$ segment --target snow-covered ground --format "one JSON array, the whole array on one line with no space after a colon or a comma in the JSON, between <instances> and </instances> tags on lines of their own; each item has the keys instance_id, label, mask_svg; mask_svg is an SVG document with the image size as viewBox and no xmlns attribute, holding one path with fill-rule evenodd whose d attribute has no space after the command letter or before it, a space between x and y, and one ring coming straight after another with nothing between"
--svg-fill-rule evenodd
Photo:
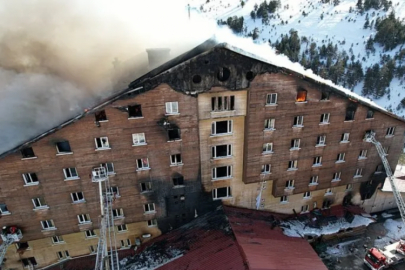
<instances>
[{"instance_id":1,"label":"snow-covered ground","mask_svg":"<svg viewBox=\"0 0 405 270\"><path fill-rule=\"evenodd\" d=\"M382 248L387 245L391 243L389 242L394 242L399 241L400 238L405 238L405 223L404 225L401 219L395 220L391 219L387 219L384 223L384 227L387 231L386 235L384 236L380 239L376 239L374 243L375 247Z\"/></svg>"},{"instance_id":2,"label":"snow-covered ground","mask_svg":"<svg viewBox=\"0 0 405 270\"><path fill-rule=\"evenodd\" d=\"M376 34L376 29L364 29L367 13L371 24L378 17L382 18L392 11L392 8L386 12L382 9L378 10L371 9L361 15L356 8L357 0L341 0L339 5L323 4L318 0L280 0L281 5L268 25L263 25L261 19L252 20L250 13L256 4L260 5L265 0L246 0L243 9L237 0L193 0L189 3L194 9L199 10L207 17L211 19L226 19L232 16L243 16L245 29L244 36L258 27L259 37L255 42L267 44L270 39L272 43L281 39L281 35L288 34L291 29L296 30L300 37L306 36L310 42L316 42L318 46L331 42L338 45L339 52L345 50L348 54L351 48L356 59L361 61L364 71L370 66L379 62L382 53L392 56L399 50L399 46L391 51L385 52L378 44L374 45L376 53L367 55L365 44L368 39ZM386 95L374 101L381 106L388 109L401 116L405 116L405 110L396 110L398 104L405 96L405 87L402 81L394 78L390 85L390 97ZM393 0L393 8L397 17L405 18L405 1ZM360 95L363 83L359 83L353 90ZM301 53L308 44L303 43L301 47ZM323 19L320 18L323 13ZM302 12L306 13L305 17Z\"/></svg>"},{"instance_id":3,"label":"snow-covered ground","mask_svg":"<svg viewBox=\"0 0 405 270\"><path fill-rule=\"evenodd\" d=\"M363 226L367 226L371 223L376 222L372 219L356 215L352 223L347 222L345 219L341 218L336 222L330 223L326 226L323 226L319 229L306 226L306 224L297 220L284 222L281 223L281 227L283 227L283 233L288 236L293 237L301 237L305 235L310 236L315 236L328 235L333 234L345 229L358 227Z\"/></svg>"}]
</instances>

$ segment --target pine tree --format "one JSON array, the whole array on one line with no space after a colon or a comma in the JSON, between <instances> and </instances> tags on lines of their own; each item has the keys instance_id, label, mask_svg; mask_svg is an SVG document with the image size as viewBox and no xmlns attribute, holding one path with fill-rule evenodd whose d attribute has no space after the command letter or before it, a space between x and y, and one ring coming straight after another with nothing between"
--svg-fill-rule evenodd
<instances>
[{"instance_id":1,"label":"pine tree","mask_svg":"<svg viewBox=\"0 0 405 270\"><path fill-rule=\"evenodd\" d=\"M356 7L360 10L363 10L363 5L362 0L358 0L357 5L356 3Z\"/></svg>"}]
</instances>

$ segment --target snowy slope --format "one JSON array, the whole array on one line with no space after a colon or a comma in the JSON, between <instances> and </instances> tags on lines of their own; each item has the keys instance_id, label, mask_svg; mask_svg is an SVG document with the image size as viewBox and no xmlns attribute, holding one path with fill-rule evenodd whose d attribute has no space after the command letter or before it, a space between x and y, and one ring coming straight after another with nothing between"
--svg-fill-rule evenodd
<instances>
[{"instance_id":1,"label":"snowy slope","mask_svg":"<svg viewBox=\"0 0 405 270\"><path fill-rule=\"evenodd\" d=\"M331 42L338 45L339 51L346 51L350 56L349 49L352 48L356 60L361 60L364 56L366 61L361 61L364 72L370 66L380 61L380 54L387 54L393 57L399 49L399 46L392 51L384 52L382 48L377 44L374 45L376 53L367 55L365 48L365 42L376 33L376 29L363 29L363 28L368 13L370 23L376 20L377 16L381 18L390 13L391 9L386 12L382 9L378 10L371 9L362 15L357 11L356 6L357 0L341 0L339 5L335 6L332 4L323 4L317 0L281 0L281 7L276 12L274 18L271 18L269 25L263 25L261 19L252 20L250 13L256 4L260 5L264 0L247 0L243 8L238 0L208 0L193 0L190 5L199 10L207 17L211 19L225 19L231 16L244 16L245 36L256 28L259 29L260 35L256 42L263 43L267 43L270 38L272 43L280 39L281 34L288 34L291 29L298 31L298 35L302 38L303 36L307 37L310 42L316 42L318 46ZM385 108L390 109L395 113L401 116L405 117L405 110L396 111L397 106L405 95L405 87L401 81L394 78L391 83L390 88L390 99L386 96L375 100L376 103ZM393 0L393 7L395 10L395 14L401 18L405 18L405 1ZM360 95L363 84L359 83L353 90ZM304 43L301 47L301 53L307 45ZM307 15L303 17L303 10ZM351 7L353 11L349 13ZM323 13L323 19L320 18ZM287 22L283 24L282 21Z\"/></svg>"}]
</instances>

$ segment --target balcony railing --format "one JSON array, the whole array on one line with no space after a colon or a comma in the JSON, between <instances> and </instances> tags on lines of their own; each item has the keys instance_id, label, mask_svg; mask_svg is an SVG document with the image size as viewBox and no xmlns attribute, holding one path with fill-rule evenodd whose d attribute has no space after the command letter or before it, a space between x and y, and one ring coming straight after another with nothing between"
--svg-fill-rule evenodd
<instances>
[{"instance_id":1,"label":"balcony railing","mask_svg":"<svg viewBox=\"0 0 405 270\"><path fill-rule=\"evenodd\" d=\"M92 171L92 182L98 182L105 181L108 177L106 169L103 167L97 167L99 168L94 168Z\"/></svg>"}]
</instances>

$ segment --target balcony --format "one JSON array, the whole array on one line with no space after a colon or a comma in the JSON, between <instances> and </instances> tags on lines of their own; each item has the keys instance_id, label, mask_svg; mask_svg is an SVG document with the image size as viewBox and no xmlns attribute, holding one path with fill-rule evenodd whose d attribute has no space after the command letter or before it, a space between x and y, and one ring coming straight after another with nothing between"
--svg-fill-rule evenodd
<instances>
[{"instance_id":1,"label":"balcony","mask_svg":"<svg viewBox=\"0 0 405 270\"><path fill-rule=\"evenodd\" d=\"M92 171L92 182L101 182L107 180L108 176L108 175L105 168L103 167L97 167L99 168L94 168Z\"/></svg>"}]
</instances>

